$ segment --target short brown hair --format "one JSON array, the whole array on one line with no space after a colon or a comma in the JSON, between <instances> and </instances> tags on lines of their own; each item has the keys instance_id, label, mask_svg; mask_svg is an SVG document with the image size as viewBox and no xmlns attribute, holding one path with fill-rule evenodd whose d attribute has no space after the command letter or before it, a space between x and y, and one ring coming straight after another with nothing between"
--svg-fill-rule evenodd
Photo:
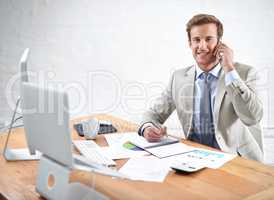
<instances>
[{"instance_id":1,"label":"short brown hair","mask_svg":"<svg viewBox=\"0 0 274 200\"><path fill-rule=\"evenodd\" d=\"M215 16L206 14L199 14L194 16L188 21L188 23L186 25L186 29L188 36L189 41L191 38L190 32L193 26L195 26L207 24L213 23L214 24L217 26L217 35L219 40L223 35L223 26L219 19L218 20Z\"/></svg>"}]
</instances>

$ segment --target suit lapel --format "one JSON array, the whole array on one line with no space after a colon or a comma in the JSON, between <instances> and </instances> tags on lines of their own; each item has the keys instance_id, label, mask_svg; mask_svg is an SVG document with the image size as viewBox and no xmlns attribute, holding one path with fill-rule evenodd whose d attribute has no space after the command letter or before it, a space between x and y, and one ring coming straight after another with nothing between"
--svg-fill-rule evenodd
<instances>
[{"instance_id":1,"label":"suit lapel","mask_svg":"<svg viewBox=\"0 0 274 200\"><path fill-rule=\"evenodd\" d=\"M214 108L214 121L216 122L215 125L217 125L218 121L218 116L220 109L223 97L224 97L225 91L225 74L222 68L218 83L217 87L217 91L215 99Z\"/></svg>"},{"instance_id":2,"label":"suit lapel","mask_svg":"<svg viewBox=\"0 0 274 200\"><path fill-rule=\"evenodd\" d=\"M187 138L192 127L193 108L194 98L194 89L195 71L195 67L193 66L187 71L186 71L184 79L184 90L185 104L183 108L186 112L187 114L187 118L183 121L188 121L189 127L187 131L187 136L186 134Z\"/></svg>"}]
</instances>

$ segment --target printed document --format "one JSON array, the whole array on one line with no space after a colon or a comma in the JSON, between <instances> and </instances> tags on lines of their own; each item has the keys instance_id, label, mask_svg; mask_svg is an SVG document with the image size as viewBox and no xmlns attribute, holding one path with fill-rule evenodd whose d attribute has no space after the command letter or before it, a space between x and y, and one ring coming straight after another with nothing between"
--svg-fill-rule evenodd
<instances>
[{"instance_id":1,"label":"printed document","mask_svg":"<svg viewBox=\"0 0 274 200\"><path fill-rule=\"evenodd\" d=\"M124 133L119 133L109 134L105 134L104 136L109 146L113 146L116 145L121 146L125 143L131 140L132 139L136 138L139 135L135 132L126 132Z\"/></svg>"},{"instance_id":2,"label":"printed document","mask_svg":"<svg viewBox=\"0 0 274 200\"><path fill-rule=\"evenodd\" d=\"M163 182L170 169L169 166L163 164L161 160L153 156L142 156L144 157L133 158L129 159L122 167L119 171L121 173L133 180L139 180L157 182Z\"/></svg>"},{"instance_id":3,"label":"printed document","mask_svg":"<svg viewBox=\"0 0 274 200\"><path fill-rule=\"evenodd\" d=\"M195 160L196 162L203 163L203 165L209 168L217 169L218 168L225 164L227 162L231 160L236 157L236 155L222 152L208 150L200 148L194 148L196 149L192 151L185 154L185 160L188 160L188 162L191 162Z\"/></svg>"},{"instance_id":4,"label":"printed document","mask_svg":"<svg viewBox=\"0 0 274 200\"><path fill-rule=\"evenodd\" d=\"M146 149L160 146L167 145L175 143L178 143L179 141L179 140L173 137L162 137L159 142L149 142L143 137L138 135L134 138L132 138L131 137L130 142L133 144L143 149Z\"/></svg>"},{"instance_id":5,"label":"printed document","mask_svg":"<svg viewBox=\"0 0 274 200\"><path fill-rule=\"evenodd\" d=\"M105 155L114 160L121 159L125 159L129 158L138 157L146 155L147 155L151 154L143 150L132 150L122 146L114 145L115 146L111 146L101 147L100 149Z\"/></svg>"},{"instance_id":6,"label":"printed document","mask_svg":"<svg viewBox=\"0 0 274 200\"><path fill-rule=\"evenodd\" d=\"M173 156L161 159L161 160L165 161L162 163L166 163L166 165L181 164L179 163L186 164L184 163L192 164L196 166L202 166L214 169L216 169L220 167L229 161L236 157L236 155L226 153L222 152L213 151L200 148L193 148L193 150L185 153L183 154Z\"/></svg>"},{"instance_id":7,"label":"printed document","mask_svg":"<svg viewBox=\"0 0 274 200\"><path fill-rule=\"evenodd\" d=\"M146 149L146 151L151 153L156 156L162 159L164 164L168 166L177 162L194 163L197 165L201 165L206 167L215 169L220 167L237 156L232 154L216 151L208 150L200 148L193 147L182 143L175 143L173 144L165 145L163 146ZM110 134L105 135L106 140L110 146L117 145L126 149L130 149L131 155L127 157L131 157L135 157L141 155L141 153L137 153L132 151L140 151L142 150L137 148L128 142L140 137L136 132L126 132L128 133ZM111 158L117 157L114 159L119 159L119 155L122 158L127 156L127 153L120 151L118 148L116 151L117 155L115 155ZM143 152L145 156L144 151Z\"/></svg>"},{"instance_id":8,"label":"printed document","mask_svg":"<svg viewBox=\"0 0 274 200\"><path fill-rule=\"evenodd\" d=\"M154 155L158 157L158 158L162 158L166 157L180 154L188 152L193 150L194 149L190 146L186 145L182 143L173 143L175 144L171 144L157 147L151 148L146 149L147 152L149 152Z\"/></svg>"},{"instance_id":9,"label":"printed document","mask_svg":"<svg viewBox=\"0 0 274 200\"><path fill-rule=\"evenodd\" d=\"M129 132L125 133L120 133L110 134L104 135L106 140L109 145L108 147L102 147L102 151L112 159L122 159L136 157L150 154L142 149L137 147L129 142L132 138L135 138L139 135L135 132Z\"/></svg>"}]
</instances>

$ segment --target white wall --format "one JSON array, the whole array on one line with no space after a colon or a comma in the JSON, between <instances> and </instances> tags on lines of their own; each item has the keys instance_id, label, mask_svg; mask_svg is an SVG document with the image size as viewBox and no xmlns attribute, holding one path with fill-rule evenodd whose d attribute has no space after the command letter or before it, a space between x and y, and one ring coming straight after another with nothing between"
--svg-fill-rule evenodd
<instances>
[{"instance_id":1,"label":"white wall","mask_svg":"<svg viewBox=\"0 0 274 200\"><path fill-rule=\"evenodd\" d=\"M265 110L264 125L274 125L273 106L270 104L273 100L274 91L272 78L274 57L273 53L274 43L273 36L274 3L270 0L229 0L197 0L193 1L181 0L119 0L79 0L75 1L27 0L0 0L0 121L9 119L11 112L10 92L14 97L19 94L18 87L9 88L12 79L18 71L18 62L20 55L25 47L31 47L29 68L37 76L30 79L41 84L60 86L69 92L73 116L102 112L111 113L134 121L138 121L142 112L148 107L153 96L157 95L167 82L170 74L175 69L192 64L193 60L187 44L187 37L185 31L185 23L196 13L210 13L215 15L223 22L225 31L223 41L233 48L236 60L255 66L263 77L258 86L261 90L260 95L264 102ZM176 124L176 118L168 123Z\"/></svg>"}]
</instances>

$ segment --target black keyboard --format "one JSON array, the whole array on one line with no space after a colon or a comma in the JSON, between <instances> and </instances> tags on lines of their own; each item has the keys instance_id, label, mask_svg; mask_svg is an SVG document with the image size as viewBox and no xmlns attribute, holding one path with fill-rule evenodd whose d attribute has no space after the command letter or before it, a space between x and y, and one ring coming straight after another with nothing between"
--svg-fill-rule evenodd
<instances>
[{"instance_id":1,"label":"black keyboard","mask_svg":"<svg viewBox=\"0 0 274 200\"><path fill-rule=\"evenodd\" d=\"M117 130L112 124L108 125L110 124L100 124L100 125L99 129L98 134L104 134L117 132ZM79 136L84 136L82 124L80 123L78 124L74 124L74 128L77 132Z\"/></svg>"}]
</instances>

